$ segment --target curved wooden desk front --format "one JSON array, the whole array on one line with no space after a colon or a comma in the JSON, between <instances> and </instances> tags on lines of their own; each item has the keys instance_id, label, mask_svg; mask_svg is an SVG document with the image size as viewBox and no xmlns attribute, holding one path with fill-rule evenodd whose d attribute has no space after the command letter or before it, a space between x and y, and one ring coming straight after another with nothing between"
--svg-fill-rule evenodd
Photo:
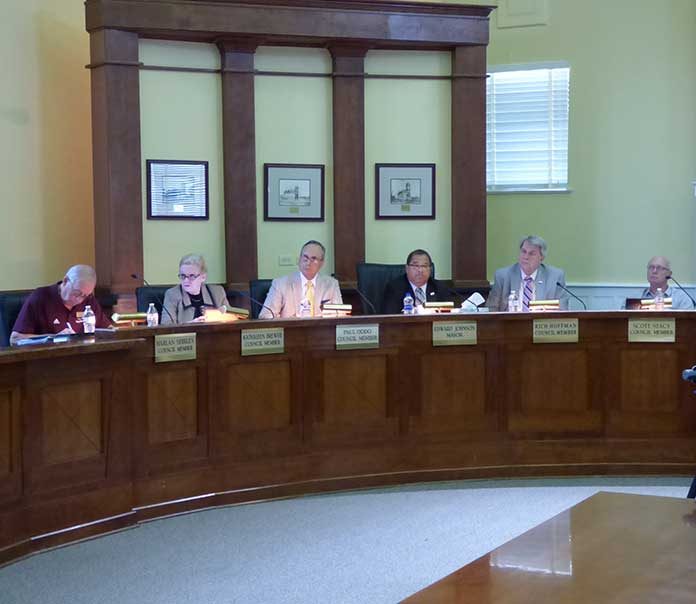
<instances>
[{"instance_id":1,"label":"curved wooden desk front","mask_svg":"<svg viewBox=\"0 0 696 604\"><path fill-rule=\"evenodd\" d=\"M579 344L532 344L532 316L498 314L443 317L356 317L348 320L314 319L127 330L95 343L0 352L0 560L7 560L44 547L133 524L140 520L201 507L320 491L409 482L458 478L587 474L693 474L696 463L696 405L689 385L680 380L680 371L696 362L696 312L650 313L650 317L676 317L676 344L627 343L627 323L637 313L555 313L545 317L579 317ZM196 332L197 360L155 364L153 334ZM266 356L240 356L240 329L284 327L285 353ZM380 323L380 349L335 351L336 324ZM432 323L453 320L476 320L478 341L476 346L432 347Z\"/></svg>"}]
</instances>

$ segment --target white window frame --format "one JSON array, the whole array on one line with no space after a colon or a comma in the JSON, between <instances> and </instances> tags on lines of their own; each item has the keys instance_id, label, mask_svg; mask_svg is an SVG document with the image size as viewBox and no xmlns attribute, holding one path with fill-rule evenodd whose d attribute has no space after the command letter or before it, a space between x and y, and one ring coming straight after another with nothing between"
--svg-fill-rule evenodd
<instances>
[{"instance_id":1,"label":"white window frame","mask_svg":"<svg viewBox=\"0 0 696 604\"><path fill-rule=\"evenodd\" d=\"M487 193L541 192L569 192L568 169L568 148L570 96L570 63L563 61L495 66L489 67L486 98L487 127L486 144ZM505 123L502 118L505 114L505 102L515 102L515 94L519 95L521 103L524 90L496 93L497 74L544 70L548 78L548 89L540 91L546 93L545 107L537 100L537 133L526 133L521 129L516 129L522 138L514 139L516 122L506 124L513 127L505 133ZM529 143L539 156L534 171L536 178L530 172L525 175L524 150L513 150L521 144ZM517 123L524 125L524 115L509 114L508 119L522 118ZM543 161L543 170L538 168Z\"/></svg>"}]
</instances>

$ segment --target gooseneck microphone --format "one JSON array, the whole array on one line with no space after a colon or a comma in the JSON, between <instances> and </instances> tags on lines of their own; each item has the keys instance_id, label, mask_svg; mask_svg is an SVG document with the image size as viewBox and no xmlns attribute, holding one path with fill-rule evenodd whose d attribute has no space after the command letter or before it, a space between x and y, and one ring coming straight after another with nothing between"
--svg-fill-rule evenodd
<instances>
[{"instance_id":1,"label":"gooseneck microphone","mask_svg":"<svg viewBox=\"0 0 696 604\"><path fill-rule=\"evenodd\" d=\"M680 283L671 275L667 278L671 280L678 286L680 290L684 292L691 301L692 302L692 306L696 308L696 302L694 299Z\"/></svg>"},{"instance_id":2,"label":"gooseneck microphone","mask_svg":"<svg viewBox=\"0 0 696 604\"><path fill-rule=\"evenodd\" d=\"M355 290L364 302L368 305L371 310L373 314L377 315L378 313L374 305L370 300L356 285ZM331 276L340 281L342 280L340 276L336 273L332 273Z\"/></svg>"},{"instance_id":3,"label":"gooseneck microphone","mask_svg":"<svg viewBox=\"0 0 696 604\"><path fill-rule=\"evenodd\" d=\"M560 281L557 281L556 283L558 287L559 287L563 290L568 293L574 298L582 304L584 310L586 311L587 309L586 303L579 297L569 289L563 285Z\"/></svg>"},{"instance_id":4,"label":"gooseneck microphone","mask_svg":"<svg viewBox=\"0 0 696 604\"><path fill-rule=\"evenodd\" d=\"M164 298L158 294L155 294L154 296L156 300L160 305L163 311L167 313L173 325L178 323L173 317L169 311L164 304ZM144 277L135 273L131 273L130 277L138 281L142 281L143 284L148 287L153 287L149 283Z\"/></svg>"},{"instance_id":5,"label":"gooseneck microphone","mask_svg":"<svg viewBox=\"0 0 696 604\"><path fill-rule=\"evenodd\" d=\"M276 315L274 311L269 307L245 292L240 290L227 290L230 292L247 298L257 305L258 307L267 309L271 314L273 319L275 319Z\"/></svg>"}]
</instances>

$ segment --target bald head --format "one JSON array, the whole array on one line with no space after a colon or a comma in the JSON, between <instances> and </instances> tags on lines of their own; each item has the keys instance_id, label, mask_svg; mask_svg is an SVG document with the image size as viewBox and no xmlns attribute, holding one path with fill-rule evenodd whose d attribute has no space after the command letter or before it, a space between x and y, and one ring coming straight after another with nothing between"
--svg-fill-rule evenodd
<instances>
[{"instance_id":1,"label":"bald head","mask_svg":"<svg viewBox=\"0 0 696 604\"><path fill-rule=\"evenodd\" d=\"M93 293L97 281L96 272L91 266L79 264L73 266L68 269L60 285L60 295L66 308L71 309Z\"/></svg>"}]
</instances>

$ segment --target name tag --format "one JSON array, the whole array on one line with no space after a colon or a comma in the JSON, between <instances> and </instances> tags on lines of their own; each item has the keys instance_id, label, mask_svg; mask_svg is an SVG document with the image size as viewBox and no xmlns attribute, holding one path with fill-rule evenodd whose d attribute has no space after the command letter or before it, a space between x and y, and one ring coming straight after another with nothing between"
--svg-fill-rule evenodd
<instances>
[{"instance_id":1,"label":"name tag","mask_svg":"<svg viewBox=\"0 0 696 604\"><path fill-rule=\"evenodd\" d=\"M579 339L579 321L576 317L572 319L535 319L533 322L533 343L577 343Z\"/></svg>"},{"instance_id":2,"label":"name tag","mask_svg":"<svg viewBox=\"0 0 696 604\"><path fill-rule=\"evenodd\" d=\"M196 333L179 333L181 334L159 335L154 336L155 354L155 363L189 360L196 360Z\"/></svg>"},{"instance_id":3,"label":"name tag","mask_svg":"<svg viewBox=\"0 0 696 604\"><path fill-rule=\"evenodd\" d=\"M675 318L666 318L662 319L628 319L628 342L645 342L674 343L676 336Z\"/></svg>"},{"instance_id":4,"label":"name tag","mask_svg":"<svg viewBox=\"0 0 696 604\"><path fill-rule=\"evenodd\" d=\"M372 349L379 348L379 324L367 324L358 326L336 325L336 350L361 349Z\"/></svg>"},{"instance_id":5,"label":"name tag","mask_svg":"<svg viewBox=\"0 0 696 604\"><path fill-rule=\"evenodd\" d=\"M477 345L477 321L450 321L444 322L438 321L434 321L432 325L432 346Z\"/></svg>"},{"instance_id":6,"label":"name tag","mask_svg":"<svg viewBox=\"0 0 696 604\"><path fill-rule=\"evenodd\" d=\"M246 356L284 353L284 328L271 328L269 329L249 329L241 331L241 355Z\"/></svg>"}]
</instances>

